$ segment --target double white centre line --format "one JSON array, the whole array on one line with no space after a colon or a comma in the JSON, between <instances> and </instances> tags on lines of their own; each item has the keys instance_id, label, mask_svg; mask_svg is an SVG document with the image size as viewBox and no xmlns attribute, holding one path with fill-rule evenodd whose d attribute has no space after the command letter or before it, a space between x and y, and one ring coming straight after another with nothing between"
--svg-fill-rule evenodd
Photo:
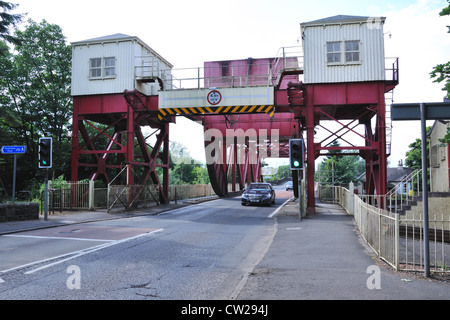
<instances>
[{"instance_id":1,"label":"double white centre line","mask_svg":"<svg viewBox=\"0 0 450 320\"><path fill-rule=\"evenodd\" d=\"M95 239L73 238L56 237L58 239L68 239L84 241L106 241L107 243L98 245L93 247L81 250L76 251L53 257L45 259L22 265L12 268L5 270L0 271L0 274L4 274L12 271L29 267L35 265L45 263L50 261L59 260L54 262L46 264L42 266L28 271L24 273L28 275L36 272L62 263L81 256L103 249L135 239L159 232L164 229L158 229L150 232L145 233L119 240L101 240ZM44 237L34 236L8 235L4 236L17 237L27 237L42 238ZM4 282L0 277L0 283ZM50 238L55 239L55 237L47 237L45 238Z\"/></svg>"}]
</instances>

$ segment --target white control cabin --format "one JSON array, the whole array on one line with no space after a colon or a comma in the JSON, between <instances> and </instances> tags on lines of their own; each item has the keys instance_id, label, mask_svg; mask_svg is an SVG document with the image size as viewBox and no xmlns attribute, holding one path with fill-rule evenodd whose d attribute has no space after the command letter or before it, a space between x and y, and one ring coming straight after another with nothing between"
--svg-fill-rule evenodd
<instances>
[{"instance_id":1,"label":"white control cabin","mask_svg":"<svg viewBox=\"0 0 450 320\"><path fill-rule=\"evenodd\" d=\"M385 81L385 62L383 26L385 21L385 17L367 17L339 15L309 22L301 23L301 31L304 54L304 82L308 84L319 83L359 82L368 81Z\"/></svg>"},{"instance_id":2,"label":"white control cabin","mask_svg":"<svg viewBox=\"0 0 450 320\"><path fill-rule=\"evenodd\" d=\"M162 86L170 82L172 65L156 52L137 37L120 34L106 36L72 43L72 96L122 93L126 90L137 90L146 95L157 95Z\"/></svg>"}]
</instances>

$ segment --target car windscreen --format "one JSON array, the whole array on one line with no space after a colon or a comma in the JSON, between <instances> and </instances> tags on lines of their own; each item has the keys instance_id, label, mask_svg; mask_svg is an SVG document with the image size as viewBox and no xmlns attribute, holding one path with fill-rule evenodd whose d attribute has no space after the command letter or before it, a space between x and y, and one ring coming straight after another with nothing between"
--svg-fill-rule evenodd
<instances>
[{"instance_id":1,"label":"car windscreen","mask_svg":"<svg viewBox=\"0 0 450 320\"><path fill-rule=\"evenodd\" d=\"M270 190L270 187L267 185L250 185L249 188L249 190Z\"/></svg>"}]
</instances>

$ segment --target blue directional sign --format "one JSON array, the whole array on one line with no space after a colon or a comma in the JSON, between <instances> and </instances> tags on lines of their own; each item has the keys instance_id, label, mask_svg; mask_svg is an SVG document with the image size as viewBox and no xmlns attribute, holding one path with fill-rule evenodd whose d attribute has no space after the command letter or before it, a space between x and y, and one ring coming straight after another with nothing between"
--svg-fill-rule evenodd
<instances>
[{"instance_id":1,"label":"blue directional sign","mask_svg":"<svg viewBox=\"0 0 450 320\"><path fill-rule=\"evenodd\" d=\"M2 146L1 151L2 154L24 154L26 150L26 146Z\"/></svg>"}]
</instances>

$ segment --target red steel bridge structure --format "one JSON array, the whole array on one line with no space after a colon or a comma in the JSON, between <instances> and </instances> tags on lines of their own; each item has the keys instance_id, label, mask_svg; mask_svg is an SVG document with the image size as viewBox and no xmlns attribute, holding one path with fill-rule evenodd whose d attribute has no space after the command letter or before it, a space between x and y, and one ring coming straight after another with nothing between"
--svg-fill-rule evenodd
<instances>
[{"instance_id":1,"label":"red steel bridge structure","mask_svg":"<svg viewBox=\"0 0 450 320\"><path fill-rule=\"evenodd\" d=\"M287 56L284 52L276 58L205 62L203 75L195 78L196 88L173 90L173 78L169 86L164 80L152 74L136 81L158 83L161 91L168 94L185 91L190 94L195 91L208 96L214 91L227 95L222 91L228 88L247 90L254 88L270 88L274 104L253 104L216 106L214 100L208 100L207 104L195 107L187 107L183 104L162 109L162 94L146 95L135 89L116 94L73 96L72 173L72 181L77 181L81 173L89 173L89 180L95 180L101 177L108 183L126 167L127 173L124 183L130 185L151 183L159 186L159 199L161 203L169 203L169 123L176 123L176 118L182 116L202 123L205 132L205 151L210 152L212 142L217 147L208 156L215 159L207 163L210 180L216 194L222 197L229 197L229 192L241 190L250 182L262 180L261 166L262 156L285 158L289 156L289 139L303 138L305 142L305 170L300 172L301 179L305 179L307 194L307 212L312 215L315 211L314 180L316 159L321 156L342 153L361 156L366 162L366 178L365 193L370 194L387 194L387 160L388 156L386 130L387 125L385 95L398 84L398 59L388 69L391 75L388 80L332 83L305 83L301 80L304 70L300 56ZM154 144L149 146L148 137L144 135L143 127L151 127ZM317 128L329 135L324 140L314 141ZM357 144L346 139L345 134L355 134L362 142ZM344 146L334 146L330 143L337 139L347 142ZM297 171L293 171L294 190L296 191ZM212 140L206 137L212 132L216 135ZM99 144L100 137L107 140L106 144ZM231 129L235 136L227 141ZM358 131L357 126L364 128L364 132ZM337 126L323 125L332 122Z\"/></svg>"}]
</instances>

